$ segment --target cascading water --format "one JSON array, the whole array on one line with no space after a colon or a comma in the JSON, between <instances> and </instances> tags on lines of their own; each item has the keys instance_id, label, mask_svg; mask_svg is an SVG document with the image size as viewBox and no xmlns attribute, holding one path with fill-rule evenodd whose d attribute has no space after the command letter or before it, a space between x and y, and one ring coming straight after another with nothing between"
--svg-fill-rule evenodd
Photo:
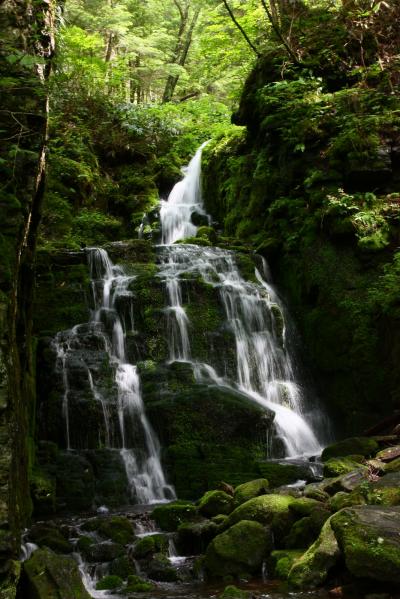
<instances>
[{"instance_id":1,"label":"cascading water","mask_svg":"<svg viewBox=\"0 0 400 599\"><path fill-rule=\"evenodd\" d=\"M69 400L70 384L69 362L77 359L77 355L83 344L84 334L90 333L97 341L97 345L103 349L114 372L116 391L114 406L102 394L95 384L95 373L91 369L90 358L86 364L84 354L79 354L80 363L84 362L88 383L93 399L100 403L104 420L102 443L108 448L119 449L124 465L132 497L139 503L145 504L167 500L175 497L174 489L166 482L160 459L160 446L156 436L146 416L141 394L139 374L136 366L128 362L126 355L126 332L134 328L130 286L134 284L135 277L126 274L121 266L112 263L106 251L100 248L88 248L88 253L94 308L90 322L85 325L78 325L69 331L60 332L53 341L64 385L63 406L63 414L65 422L67 449L72 449ZM110 415L112 406L117 411L119 428L118 434L113 434ZM120 312L118 306L122 299L128 304L128 308Z\"/></svg>"},{"instance_id":2,"label":"cascading water","mask_svg":"<svg viewBox=\"0 0 400 599\"><path fill-rule=\"evenodd\" d=\"M169 301L167 309L170 361L182 360L193 363L194 373L198 381L239 390L253 401L275 412L275 428L283 442L287 456L312 455L320 452L321 447L303 412L304 402L302 389L296 381L291 355L288 349L283 307L277 294L258 269L254 270L257 283L245 281L240 274L233 251L187 244L171 245L176 241L196 235L197 228L191 221L191 216L194 212L204 214L200 189L202 144L186 170L184 178L175 186L166 202L162 202L160 214L162 230L162 245L159 250L161 263L159 275L165 284ZM221 375L211 364L201 364L191 357L189 329L190 323L182 303L181 280L189 275L201 276L204 282L218 289L226 320L235 339L237 368L236 380L229 380Z\"/></svg>"}]
</instances>

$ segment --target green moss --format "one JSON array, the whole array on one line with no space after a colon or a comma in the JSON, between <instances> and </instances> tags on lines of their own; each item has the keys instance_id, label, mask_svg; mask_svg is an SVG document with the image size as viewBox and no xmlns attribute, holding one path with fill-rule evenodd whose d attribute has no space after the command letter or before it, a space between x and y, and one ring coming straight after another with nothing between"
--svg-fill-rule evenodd
<instances>
[{"instance_id":1,"label":"green moss","mask_svg":"<svg viewBox=\"0 0 400 599\"><path fill-rule=\"evenodd\" d=\"M113 575L107 575L102 578L97 582L96 586L96 590L113 590L117 589L121 587L123 582L121 578L119 576Z\"/></svg>"},{"instance_id":2,"label":"green moss","mask_svg":"<svg viewBox=\"0 0 400 599\"><path fill-rule=\"evenodd\" d=\"M303 555L303 551L293 550L276 550L271 552L270 559L270 563L272 570L271 574L273 578L277 578L283 580L287 580L289 572L295 561L299 559Z\"/></svg>"},{"instance_id":3,"label":"green moss","mask_svg":"<svg viewBox=\"0 0 400 599\"><path fill-rule=\"evenodd\" d=\"M152 517L161 529L167 531L176 531L179 525L183 523L183 522L192 521L197 517L197 509L193 504L185 502L176 502L165 505L162 505L155 508L152 513Z\"/></svg>"},{"instance_id":4,"label":"green moss","mask_svg":"<svg viewBox=\"0 0 400 599\"><path fill-rule=\"evenodd\" d=\"M94 531L118 544L126 545L134 540L134 534L132 524L130 520L123 516L100 516L86 521L82 527L83 530Z\"/></svg>"},{"instance_id":5,"label":"green moss","mask_svg":"<svg viewBox=\"0 0 400 599\"><path fill-rule=\"evenodd\" d=\"M199 501L198 504L198 509L201 514L205 516L210 517L215 516L219 514L229 514L233 509L233 501L232 497L223 491L213 490L205 493Z\"/></svg>"},{"instance_id":6,"label":"green moss","mask_svg":"<svg viewBox=\"0 0 400 599\"><path fill-rule=\"evenodd\" d=\"M218 599L249 599L250 597L250 592L240 589L232 585L228 585L220 595L218 595Z\"/></svg>"},{"instance_id":7,"label":"green moss","mask_svg":"<svg viewBox=\"0 0 400 599\"><path fill-rule=\"evenodd\" d=\"M243 519L215 538L207 548L204 565L211 576L224 577L228 575L238 575L248 572L254 572L260 565L263 559L271 548L272 544L270 533L265 527L257 522L248 521Z\"/></svg>"},{"instance_id":8,"label":"green moss","mask_svg":"<svg viewBox=\"0 0 400 599\"><path fill-rule=\"evenodd\" d=\"M148 592L154 589L154 585L151 582L147 581L139 576L135 575L129 575L127 585L123 592L126 594L140 592Z\"/></svg>"},{"instance_id":9,"label":"green moss","mask_svg":"<svg viewBox=\"0 0 400 599\"><path fill-rule=\"evenodd\" d=\"M325 524L318 538L301 557L293 565L289 572L288 581L290 586L297 589L314 588L320 586L326 579L330 570L336 563L340 554L335 536L331 527L330 518Z\"/></svg>"},{"instance_id":10,"label":"green moss","mask_svg":"<svg viewBox=\"0 0 400 599\"><path fill-rule=\"evenodd\" d=\"M112 561L110 565L110 574L118 576L124 580L128 578L128 576L136 574L136 570L134 562L126 555L117 558Z\"/></svg>"},{"instance_id":11,"label":"green moss","mask_svg":"<svg viewBox=\"0 0 400 599\"><path fill-rule=\"evenodd\" d=\"M60 599L71 599L72 596L76 599L89 599L89 595L85 589L82 582L76 561L71 557L57 555L48 550L39 550L35 551L32 557L23 564L23 569L26 576L26 585L28 596L33 596L38 599L49 599L49 597L56 597Z\"/></svg>"},{"instance_id":12,"label":"green moss","mask_svg":"<svg viewBox=\"0 0 400 599\"><path fill-rule=\"evenodd\" d=\"M134 546L133 551L134 556L139 559L144 558L150 554L157 553L161 553L168 554L168 539L165 535L159 534L155 534L153 535L145 536L137 541Z\"/></svg>"},{"instance_id":13,"label":"green moss","mask_svg":"<svg viewBox=\"0 0 400 599\"><path fill-rule=\"evenodd\" d=\"M332 457L327 460L324 464L324 468L323 473L325 477L333 477L348 473L358 468L360 468L360 464L349 458L342 458Z\"/></svg>"},{"instance_id":14,"label":"green moss","mask_svg":"<svg viewBox=\"0 0 400 599\"><path fill-rule=\"evenodd\" d=\"M240 485L235 488L234 496L234 500L235 504L239 505L255 497L268 493L269 489L269 483L267 479L262 478L247 482Z\"/></svg>"},{"instance_id":15,"label":"green moss","mask_svg":"<svg viewBox=\"0 0 400 599\"><path fill-rule=\"evenodd\" d=\"M363 507L345 508L332 517L332 526L344 555L347 568L355 576L396 583L400 583L400 543L397 532L400 520L400 508L385 508L374 506L365 506Z\"/></svg>"},{"instance_id":16,"label":"green moss","mask_svg":"<svg viewBox=\"0 0 400 599\"><path fill-rule=\"evenodd\" d=\"M354 454L366 456L369 456L376 453L378 449L378 444L374 439L366 437L355 437L340 441L329 446L324 449L321 455L321 459L324 463L331 458L343 456L348 456Z\"/></svg>"},{"instance_id":17,"label":"green moss","mask_svg":"<svg viewBox=\"0 0 400 599\"><path fill-rule=\"evenodd\" d=\"M229 515L225 526L230 526L242 520L249 520L258 522L265 525L269 525L274 533L275 538L278 540L289 530L294 519L289 509L290 504L293 502L293 497L273 494L269 494L254 498L249 500L238 507Z\"/></svg>"}]
</instances>

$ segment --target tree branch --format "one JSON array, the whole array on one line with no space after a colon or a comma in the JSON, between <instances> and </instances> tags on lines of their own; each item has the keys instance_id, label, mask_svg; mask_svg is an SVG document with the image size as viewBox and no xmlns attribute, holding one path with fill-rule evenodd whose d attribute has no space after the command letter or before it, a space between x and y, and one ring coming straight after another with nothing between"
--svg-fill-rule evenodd
<instances>
[{"instance_id":1,"label":"tree branch","mask_svg":"<svg viewBox=\"0 0 400 599\"><path fill-rule=\"evenodd\" d=\"M280 40L284 46L286 50L290 56L297 65L301 65L301 63L296 55L284 37L271 12L268 7L265 0L260 0L263 6L273 29Z\"/></svg>"},{"instance_id":2,"label":"tree branch","mask_svg":"<svg viewBox=\"0 0 400 599\"><path fill-rule=\"evenodd\" d=\"M260 57L261 55L248 36L243 28L237 20L234 15L227 1L228 0L223 0L223 4L224 4L232 20L235 25L239 30L246 41L257 57Z\"/></svg>"}]
</instances>

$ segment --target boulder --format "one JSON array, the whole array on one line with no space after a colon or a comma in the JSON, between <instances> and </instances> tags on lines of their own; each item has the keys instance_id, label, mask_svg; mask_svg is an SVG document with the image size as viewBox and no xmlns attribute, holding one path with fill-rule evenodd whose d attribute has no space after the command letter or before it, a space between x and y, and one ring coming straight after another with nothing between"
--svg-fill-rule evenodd
<instances>
[{"instance_id":1,"label":"boulder","mask_svg":"<svg viewBox=\"0 0 400 599\"><path fill-rule=\"evenodd\" d=\"M223 491L221 490L212 490L206 492L198 502L198 509L201 514L207 517L212 517L221 514L228 514L232 511L234 506L232 497Z\"/></svg>"},{"instance_id":2,"label":"boulder","mask_svg":"<svg viewBox=\"0 0 400 599\"><path fill-rule=\"evenodd\" d=\"M389 462L390 463L385 464L385 472L389 473L390 472L400 472L400 457L395 459L394 460Z\"/></svg>"},{"instance_id":3,"label":"boulder","mask_svg":"<svg viewBox=\"0 0 400 599\"><path fill-rule=\"evenodd\" d=\"M192 503L186 502L175 502L164 505L158 506L152 511L152 517L160 528L163 530L171 532L176 531L182 522L194 521L198 516L197 508Z\"/></svg>"},{"instance_id":4,"label":"boulder","mask_svg":"<svg viewBox=\"0 0 400 599\"><path fill-rule=\"evenodd\" d=\"M348 569L354 576L393 583L400 583L400 507L358 506L343 509L331 518L331 524L340 548L344 555L345 562Z\"/></svg>"},{"instance_id":5,"label":"boulder","mask_svg":"<svg viewBox=\"0 0 400 599\"><path fill-rule=\"evenodd\" d=\"M314 510L325 509L325 504L315 499L310 498L306 497L302 497L293 500L289 505L289 510L298 516L302 517L306 516L310 516L314 511Z\"/></svg>"},{"instance_id":6,"label":"boulder","mask_svg":"<svg viewBox=\"0 0 400 599\"><path fill-rule=\"evenodd\" d=\"M157 553L168 554L169 541L167 536L163 534L146 535L138 540L137 540L133 548L133 556L138 559L142 559L148 557L149 555Z\"/></svg>"},{"instance_id":7,"label":"boulder","mask_svg":"<svg viewBox=\"0 0 400 599\"><path fill-rule=\"evenodd\" d=\"M377 442L373 439L368 437L353 437L335 443L325 448L321 455L321 459L324 463L331 458L354 455L360 455L365 457L373 455L377 452L379 447Z\"/></svg>"},{"instance_id":8,"label":"boulder","mask_svg":"<svg viewBox=\"0 0 400 599\"><path fill-rule=\"evenodd\" d=\"M178 545L183 555L195 555L203 553L210 542L219 533L219 526L216 522L208 520L203 520L199 522L184 523L178 527Z\"/></svg>"},{"instance_id":9,"label":"boulder","mask_svg":"<svg viewBox=\"0 0 400 599\"><path fill-rule=\"evenodd\" d=\"M231 526L242 520L247 520L259 522L261 524L270 526L274 534L275 539L279 541L283 537L289 532L291 526L295 519L294 515L290 512L289 507L295 500L293 497L289 496L273 494L269 494L254 498L249 500L238 507L228 516L225 527Z\"/></svg>"},{"instance_id":10,"label":"boulder","mask_svg":"<svg viewBox=\"0 0 400 599\"><path fill-rule=\"evenodd\" d=\"M58 555L47 549L39 549L33 553L32 557L23 564L23 570L25 574L25 583L24 596L39 599L48 599L55 597L58 599L90 599L90 596L83 585L77 563L72 557Z\"/></svg>"},{"instance_id":11,"label":"boulder","mask_svg":"<svg viewBox=\"0 0 400 599\"><path fill-rule=\"evenodd\" d=\"M85 522L82 527L83 530L92 532L96 532L102 536L116 543L124 545L132 542L135 537L131 521L127 518L123 516L98 516L100 517L93 518Z\"/></svg>"},{"instance_id":12,"label":"boulder","mask_svg":"<svg viewBox=\"0 0 400 599\"><path fill-rule=\"evenodd\" d=\"M334 457L328 459L324 464L323 473L324 477L335 477L346 474L355 470L360 467L360 463L359 463L348 457Z\"/></svg>"},{"instance_id":13,"label":"boulder","mask_svg":"<svg viewBox=\"0 0 400 599\"><path fill-rule=\"evenodd\" d=\"M350 492L355 490L358 486L369 481L369 477L368 468L360 467L355 470L344 475L335 478L327 479L324 486L325 491L332 495L340 491Z\"/></svg>"},{"instance_id":14,"label":"boulder","mask_svg":"<svg viewBox=\"0 0 400 599\"><path fill-rule=\"evenodd\" d=\"M289 572L288 581L291 587L300 589L313 588L320 586L327 578L330 570L336 563L340 556L339 546L331 526L331 518L326 521L318 538L308 550L304 553L302 557L295 562Z\"/></svg>"},{"instance_id":15,"label":"boulder","mask_svg":"<svg viewBox=\"0 0 400 599\"><path fill-rule=\"evenodd\" d=\"M28 534L28 540L29 540L35 543L40 547L47 547L58 553L71 553L73 549L71 544L63 535L55 524L48 522L50 523L37 523L32 526Z\"/></svg>"},{"instance_id":16,"label":"boulder","mask_svg":"<svg viewBox=\"0 0 400 599\"><path fill-rule=\"evenodd\" d=\"M249 599L252 597L251 596L250 592L240 589L237 587L232 585L228 585L220 595L218 595L218 599Z\"/></svg>"},{"instance_id":17,"label":"boulder","mask_svg":"<svg viewBox=\"0 0 400 599\"><path fill-rule=\"evenodd\" d=\"M123 556L125 551L123 545L122 545L108 541L100 543L94 543L88 546L85 552L86 558L89 562L107 562L112 561L119 557Z\"/></svg>"},{"instance_id":18,"label":"boulder","mask_svg":"<svg viewBox=\"0 0 400 599\"><path fill-rule=\"evenodd\" d=\"M154 585L150 582L136 575L129 575L128 578L127 585L124 590L124 594L134 593L141 592L148 592L154 589Z\"/></svg>"},{"instance_id":19,"label":"boulder","mask_svg":"<svg viewBox=\"0 0 400 599\"><path fill-rule=\"evenodd\" d=\"M237 506L251 499L268 493L269 491L269 484L268 479L262 478L247 482L237 486L234 492L234 501Z\"/></svg>"},{"instance_id":20,"label":"boulder","mask_svg":"<svg viewBox=\"0 0 400 599\"><path fill-rule=\"evenodd\" d=\"M294 550L290 550L286 549L284 550L278 550L272 551L270 557L269 561L270 571L270 578L277 578L282 580L286 580L293 565L295 561L299 559L303 555L304 551Z\"/></svg>"},{"instance_id":21,"label":"boulder","mask_svg":"<svg viewBox=\"0 0 400 599\"><path fill-rule=\"evenodd\" d=\"M122 579L118 576L113 574L102 577L97 583L96 586L96 590L115 590L121 587L123 583Z\"/></svg>"},{"instance_id":22,"label":"boulder","mask_svg":"<svg viewBox=\"0 0 400 599\"><path fill-rule=\"evenodd\" d=\"M259 462L259 470L263 477L269 481L269 487L272 489L297 482L299 480L314 481L317 477L315 476L313 466L307 461L300 460L291 462L287 460L270 460L270 461Z\"/></svg>"},{"instance_id":23,"label":"boulder","mask_svg":"<svg viewBox=\"0 0 400 599\"><path fill-rule=\"evenodd\" d=\"M150 578L157 581L168 582L174 582L178 580L178 574L177 570L173 567L167 557L162 553L156 553L152 558L147 565L147 573Z\"/></svg>"},{"instance_id":24,"label":"boulder","mask_svg":"<svg viewBox=\"0 0 400 599\"><path fill-rule=\"evenodd\" d=\"M238 576L246 574L251 574L261 567L262 561L270 552L272 548L272 535L270 529L257 522L246 520L242 520L215 538L208 547L206 553L204 563L206 570L211 576L218 577L224 577L230 575Z\"/></svg>"},{"instance_id":25,"label":"boulder","mask_svg":"<svg viewBox=\"0 0 400 599\"><path fill-rule=\"evenodd\" d=\"M400 445L390 447L380 451L377 453L376 458L385 462L390 462L395 459L400 458Z\"/></svg>"},{"instance_id":26,"label":"boulder","mask_svg":"<svg viewBox=\"0 0 400 599\"><path fill-rule=\"evenodd\" d=\"M136 574L136 570L134 562L129 559L128 555L123 555L115 559L111 562L109 570L110 574L118 576L123 579L127 579L129 575L133 575Z\"/></svg>"},{"instance_id":27,"label":"boulder","mask_svg":"<svg viewBox=\"0 0 400 599\"><path fill-rule=\"evenodd\" d=\"M289 549L296 549L307 548L315 541L320 533L323 526L327 519L331 516L331 512L326 509L316 509L308 516L306 516L295 522L292 527L289 534L284 538L284 545Z\"/></svg>"}]
</instances>

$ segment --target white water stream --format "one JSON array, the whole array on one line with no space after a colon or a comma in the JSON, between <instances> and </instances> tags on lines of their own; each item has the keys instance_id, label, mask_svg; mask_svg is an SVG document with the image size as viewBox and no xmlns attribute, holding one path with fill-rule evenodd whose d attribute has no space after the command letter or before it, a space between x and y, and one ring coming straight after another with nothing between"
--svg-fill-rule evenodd
<instances>
[{"instance_id":1,"label":"white water stream","mask_svg":"<svg viewBox=\"0 0 400 599\"><path fill-rule=\"evenodd\" d=\"M125 468L132 498L140 505L168 500L175 498L174 488L167 484L160 460L160 444L146 416L141 394L139 374L136 366L127 362L125 342L127 329L132 330L134 325L131 301L128 312L129 318L125 320L118 310L118 301L122 298L129 301L132 296L129 286L134 283L135 277L126 274L121 266L113 264L105 250L100 248L87 249L91 278L91 285L95 309L88 325L78 325L72 329L58 334L54 341L58 362L62 370L64 387L63 404L63 415L65 420L67 449L72 449L69 410L70 374L68 361L73 358L74 351L80 347L79 333L81 327L89 327L92 333L101 343L115 372L115 380L117 391L117 405L120 439L120 446L111 440L110 421L110 403L96 387L95 378L90 366L86 363L88 382L93 398L101 404L104 420L105 442L107 448L119 448ZM137 435L131 434L133 430L138 431Z\"/></svg>"},{"instance_id":2,"label":"white water stream","mask_svg":"<svg viewBox=\"0 0 400 599\"><path fill-rule=\"evenodd\" d=\"M284 444L287 456L319 454L321 447L304 414L304 391L296 380L292 360L288 346L283 307L276 292L259 270L255 269L256 284L243 279L236 264L234 252L224 249L185 244L173 245L176 241L196 235L197 227L190 222L193 212L204 214L200 187L202 145L184 172L184 177L173 189L167 202L162 202L160 214L162 229L161 265L159 275L165 284L169 301L167 309L170 361L180 360L192 363L198 381L238 389L252 400L275 413L275 427ZM211 364L201 364L192 359L189 332L189 320L182 304L181 279L189 274L201 276L204 281L218 290L228 324L235 338L237 369L236 380L227 381Z\"/></svg>"}]
</instances>

